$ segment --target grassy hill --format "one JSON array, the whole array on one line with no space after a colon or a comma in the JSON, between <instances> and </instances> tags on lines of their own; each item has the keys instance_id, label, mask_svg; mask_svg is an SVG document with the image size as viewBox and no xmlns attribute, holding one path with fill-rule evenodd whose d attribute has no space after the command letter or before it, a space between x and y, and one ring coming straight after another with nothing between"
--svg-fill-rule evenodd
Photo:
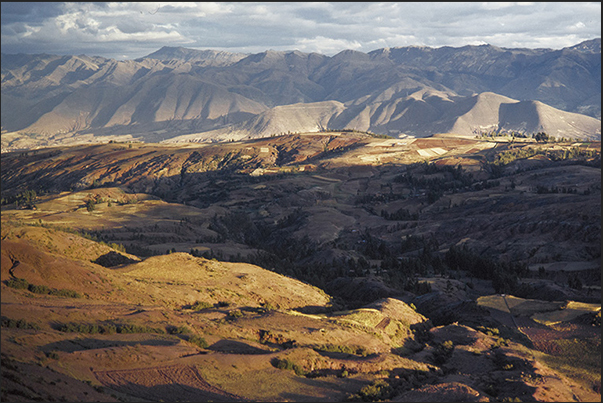
<instances>
[{"instance_id":1,"label":"grassy hill","mask_svg":"<svg viewBox=\"0 0 603 403\"><path fill-rule=\"evenodd\" d=\"M479 400L600 401L600 362L578 358L598 356L600 340L600 143L563 143L499 137L468 139L443 136L424 139L385 139L359 132L290 135L252 141L182 147L116 143L5 154L2 159L2 228L1 271L3 400L211 400L216 401Z\"/></svg>"}]
</instances>

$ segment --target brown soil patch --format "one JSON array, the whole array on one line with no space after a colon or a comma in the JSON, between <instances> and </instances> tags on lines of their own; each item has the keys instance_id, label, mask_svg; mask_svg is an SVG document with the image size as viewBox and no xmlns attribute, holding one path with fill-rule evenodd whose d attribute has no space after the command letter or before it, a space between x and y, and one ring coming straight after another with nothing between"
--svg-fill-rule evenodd
<instances>
[{"instance_id":1,"label":"brown soil patch","mask_svg":"<svg viewBox=\"0 0 603 403\"><path fill-rule=\"evenodd\" d=\"M561 355L563 352L556 340L578 339L600 337L600 330L592 326L580 325L570 323L557 326L549 326L541 325L527 318L517 318L521 331L529 337L533 344L536 350L552 355Z\"/></svg>"},{"instance_id":2,"label":"brown soil patch","mask_svg":"<svg viewBox=\"0 0 603 403\"><path fill-rule=\"evenodd\" d=\"M475 144L476 142L475 140L463 139L453 139L431 138L419 138L414 141L413 144L420 149L426 148L441 147L457 147L459 146Z\"/></svg>"},{"instance_id":3,"label":"brown soil patch","mask_svg":"<svg viewBox=\"0 0 603 403\"><path fill-rule=\"evenodd\" d=\"M238 401L247 401L240 397L223 391L211 385L204 380L195 366L179 365L131 370L101 371L95 372L95 376L103 385L119 392L152 401L215 401L219 402Z\"/></svg>"},{"instance_id":4,"label":"brown soil patch","mask_svg":"<svg viewBox=\"0 0 603 403\"><path fill-rule=\"evenodd\" d=\"M435 385L428 385L405 393L392 400L398 402L485 402L490 401L489 398L472 388L462 384L454 382Z\"/></svg>"}]
</instances>

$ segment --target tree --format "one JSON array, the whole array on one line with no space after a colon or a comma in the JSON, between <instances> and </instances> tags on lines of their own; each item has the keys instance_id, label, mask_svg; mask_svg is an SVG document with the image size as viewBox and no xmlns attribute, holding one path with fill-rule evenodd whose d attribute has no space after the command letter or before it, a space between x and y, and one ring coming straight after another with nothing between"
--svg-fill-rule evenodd
<instances>
[{"instance_id":1,"label":"tree","mask_svg":"<svg viewBox=\"0 0 603 403\"><path fill-rule=\"evenodd\" d=\"M546 142L550 140L550 137L544 132L538 132L534 137L535 140L539 142L542 141L542 142Z\"/></svg>"},{"instance_id":2,"label":"tree","mask_svg":"<svg viewBox=\"0 0 603 403\"><path fill-rule=\"evenodd\" d=\"M96 200L95 200L91 198L85 201L87 211L91 213L95 210Z\"/></svg>"}]
</instances>

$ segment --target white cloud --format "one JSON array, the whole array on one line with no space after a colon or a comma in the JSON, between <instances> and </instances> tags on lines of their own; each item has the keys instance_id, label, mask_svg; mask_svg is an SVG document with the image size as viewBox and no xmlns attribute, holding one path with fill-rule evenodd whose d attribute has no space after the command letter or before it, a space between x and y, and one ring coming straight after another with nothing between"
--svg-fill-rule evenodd
<instances>
[{"instance_id":1,"label":"white cloud","mask_svg":"<svg viewBox=\"0 0 603 403\"><path fill-rule=\"evenodd\" d=\"M308 53L313 52L327 54L332 54L340 52L341 50L348 49L357 50L361 48L362 44L357 41L351 41L340 39L327 38L322 36L317 36L313 38L300 38L296 43L295 49Z\"/></svg>"},{"instance_id":2,"label":"white cloud","mask_svg":"<svg viewBox=\"0 0 603 403\"><path fill-rule=\"evenodd\" d=\"M234 3L214 2L113 2L109 3L54 3L36 7L21 3L2 3L2 51L9 53L26 52L85 53L121 58L123 54L140 57L166 45L219 49L248 52L260 52L267 49L311 51L331 55L347 48L367 52L382 47L421 45L435 47L487 43L502 47L546 47L559 48L573 45L581 41L601 36L601 3L554 2L542 3L401 2L339 3L317 2Z\"/></svg>"},{"instance_id":3,"label":"white cloud","mask_svg":"<svg viewBox=\"0 0 603 403\"><path fill-rule=\"evenodd\" d=\"M581 30L585 28L586 28L586 24L584 24L584 23L580 21L570 26L568 29L573 30Z\"/></svg>"}]
</instances>

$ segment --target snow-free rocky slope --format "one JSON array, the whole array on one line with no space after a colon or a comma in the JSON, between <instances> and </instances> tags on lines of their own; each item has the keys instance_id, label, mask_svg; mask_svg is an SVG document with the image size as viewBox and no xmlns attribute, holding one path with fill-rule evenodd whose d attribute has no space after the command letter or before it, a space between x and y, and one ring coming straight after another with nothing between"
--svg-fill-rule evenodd
<instances>
[{"instance_id":1,"label":"snow-free rocky slope","mask_svg":"<svg viewBox=\"0 0 603 403\"><path fill-rule=\"evenodd\" d=\"M2 147L3 151L77 142L137 139L148 142L157 142L187 135L186 141L207 141L269 136L284 131L317 131L323 129L354 129L400 137L408 136L423 137L438 133L450 133L472 137L481 131L502 130L532 133L542 131L559 138L600 139L601 60L600 38L561 50L541 49L507 49L490 46L385 48L366 53L348 50L331 57L314 53L269 51L250 55L215 51L165 47L141 59L122 61L89 56L25 55L2 55Z\"/></svg>"}]
</instances>

